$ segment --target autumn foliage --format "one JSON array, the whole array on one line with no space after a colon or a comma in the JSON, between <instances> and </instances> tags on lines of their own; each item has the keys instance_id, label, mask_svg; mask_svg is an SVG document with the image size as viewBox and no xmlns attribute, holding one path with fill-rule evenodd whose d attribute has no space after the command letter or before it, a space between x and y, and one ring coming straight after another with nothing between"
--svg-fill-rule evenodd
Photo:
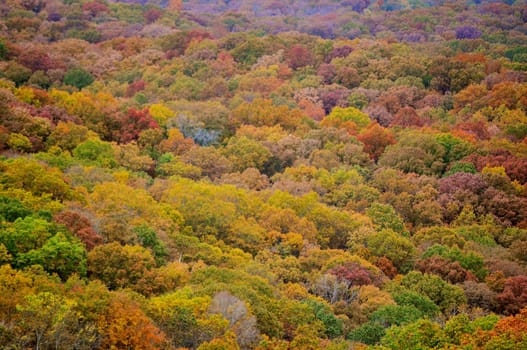
<instances>
[{"instance_id":1,"label":"autumn foliage","mask_svg":"<svg viewBox=\"0 0 527 350\"><path fill-rule=\"evenodd\" d=\"M0 5L0 349L186 349L197 350L302 349L527 349L527 13L525 0L497 1L243 0L202 1L160 0L7 0Z\"/></svg>"}]
</instances>

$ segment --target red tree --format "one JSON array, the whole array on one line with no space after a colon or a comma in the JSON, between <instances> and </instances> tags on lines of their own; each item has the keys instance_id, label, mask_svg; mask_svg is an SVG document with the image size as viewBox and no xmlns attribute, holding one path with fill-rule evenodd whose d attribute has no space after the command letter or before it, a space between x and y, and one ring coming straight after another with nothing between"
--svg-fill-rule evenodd
<instances>
[{"instance_id":1,"label":"red tree","mask_svg":"<svg viewBox=\"0 0 527 350\"><path fill-rule=\"evenodd\" d=\"M130 108L127 113L121 120L121 128L119 138L120 142L125 143L138 139L139 135L143 130L155 128L159 128L158 124L152 117L149 112L148 108L141 110Z\"/></svg>"},{"instance_id":2,"label":"red tree","mask_svg":"<svg viewBox=\"0 0 527 350\"><path fill-rule=\"evenodd\" d=\"M312 64L312 54L308 49L301 45L293 45L289 50L286 55L289 66L293 69L300 68Z\"/></svg>"},{"instance_id":3,"label":"red tree","mask_svg":"<svg viewBox=\"0 0 527 350\"><path fill-rule=\"evenodd\" d=\"M126 97L133 97L137 92L142 91L145 89L146 85L145 81L141 80L139 80L132 82L127 88L126 93Z\"/></svg>"},{"instance_id":4,"label":"red tree","mask_svg":"<svg viewBox=\"0 0 527 350\"><path fill-rule=\"evenodd\" d=\"M345 282L349 286L357 286L373 284L379 286L382 282L381 276L375 274L371 271L367 269L359 264L355 262L349 262L332 268L327 272L336 276L339 282Z\"/></svg>"},{"instance_id":5,"label":"red tree","mask_svg":"<svg viewBox=\"0 0 527 350\"><path fill-rule=\"evenodd\" d=\"M83 4L82 9L86 14L87 12L90 16L94 17L101 13L109 11L108 7L104 4L100 2L96 1L91 1L93 2L88 2Z\"/></svg>"},{"instance_id":6,"label":"red tree","mask_svg":"<svg viewBox=\"0 0 527 350\"><path fill-rule=\"evenodd\" d=\"M395 114L394 118L391 123L391 125L398 125L404 127L410 127L415 126L420 127L424 125L423 121L421 119L416 112L414 108L410 107L403 107Z\"/></svg>"},{"instance_id":7,"label":"red tree","mask_svg":"<svg viewBox=\"0 0 527 350\"><path fill-rule=\"evenodd\" d=\"M148 24L152 23L156 21L161 17L163 13L160 9L153 8L148 10L143 14L143 16L145 20Z\"/></svg>"},{"instance_id":8,"label":"red tree","mask_svg":"<svg viewBox=\"0 0 527 350\"><path fill-rule=\"evenodd\" d=\"M445 280L453 284L457 283L461 283L465 281L475 281L476 279L474 275L469 271L463 268L458 261L453 262L445 258L434 256L429 258L417 261L417 269L422 272L425 273L438 275Z\"/></svg>"},{"instance_id":9,"label":"red tree","mask_svg":"<svg viewBox=\"0 0 527 350\"><path fill-rule=\"evenodd\" d=\"M91 226L89 220L85 217L75 212L71 211L64 211L54 216L54 221L65 226L71 232L77 236L85 245L87 250L93 249L94 247L103 243L103 239Z\"/></svg>"},{"instance_id":10,"label":"red tree","mask_svg":"<svg viewBox=\"0 0 527 350\"><path fill-rule=\"evenodd\" d=\"M521 309L527 306L527 276L523 275L508 278L505 282L505 286L503 292L500 294L496 298L501 310L499 310L505 314L511 315L518 313Z\"/></svg>"},{"instance_id":11,"label":"red tree","mask_svg":"<svg viewBox=\"0 0 527 350\"><path fill-rule=\"evenodd\" d=\"M18 59L19 63L20 63L33 71L41 70L46 71L53 68L59 68L54 65L50 57L46 51L42 48L32 47L28 47L20 53Z\"/></svg>"}]
</instances>

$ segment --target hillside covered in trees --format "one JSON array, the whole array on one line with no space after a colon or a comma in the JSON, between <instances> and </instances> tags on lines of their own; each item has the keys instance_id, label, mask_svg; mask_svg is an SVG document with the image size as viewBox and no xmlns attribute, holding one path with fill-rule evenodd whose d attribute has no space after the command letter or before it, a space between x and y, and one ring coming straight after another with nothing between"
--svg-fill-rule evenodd
<instances>
[{"instance_id":1,"label":"hillside covered in trees","mask_svg":"<svg viewBox=\"0 0 527 350\"><path fill-rule=\"evenodd\" d=\"M3 0L0 4L0 349L197 349L201 350L344 349L527 349L527 2L519 1L364 0L212 1Z\"/></svg>"}]
</instances>

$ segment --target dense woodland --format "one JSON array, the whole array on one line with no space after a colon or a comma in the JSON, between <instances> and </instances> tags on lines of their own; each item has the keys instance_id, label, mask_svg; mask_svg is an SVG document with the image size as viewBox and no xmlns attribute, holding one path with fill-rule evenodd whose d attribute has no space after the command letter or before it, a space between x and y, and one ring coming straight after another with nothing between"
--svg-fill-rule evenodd
<instances>
[{"instance_id":1,"label":"dense woodland","mask_svg":"<svg viewBox=\"0 0 527 350\"><path fill-rule=\"evenodd\" d=\"M197 349L201 350L344 349L527 349L527 2L394 0L180 1L109 2L104 0L5 0L0 3L0 349Z\"/></svg>"}]
</instances>

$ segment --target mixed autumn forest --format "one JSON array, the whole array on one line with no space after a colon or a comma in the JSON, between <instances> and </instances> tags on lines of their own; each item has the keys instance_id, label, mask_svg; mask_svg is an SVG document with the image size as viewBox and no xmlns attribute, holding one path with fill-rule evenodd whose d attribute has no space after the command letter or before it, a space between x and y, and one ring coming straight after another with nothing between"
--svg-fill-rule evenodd
<instances>
[{"instance_id":1,"label":"mixed autumn forest","mask_svg":"<svg viewBox=\"0 0 527 350\"><path fill-rule=\"evenodd\" d=\"M154 0L115 2L104 0L4 0L0 2L0 349L133 349L266 350L427 349L506 350L527 349L527 5L526 1L358 0Z\"/></svg>"}]
</instances>

